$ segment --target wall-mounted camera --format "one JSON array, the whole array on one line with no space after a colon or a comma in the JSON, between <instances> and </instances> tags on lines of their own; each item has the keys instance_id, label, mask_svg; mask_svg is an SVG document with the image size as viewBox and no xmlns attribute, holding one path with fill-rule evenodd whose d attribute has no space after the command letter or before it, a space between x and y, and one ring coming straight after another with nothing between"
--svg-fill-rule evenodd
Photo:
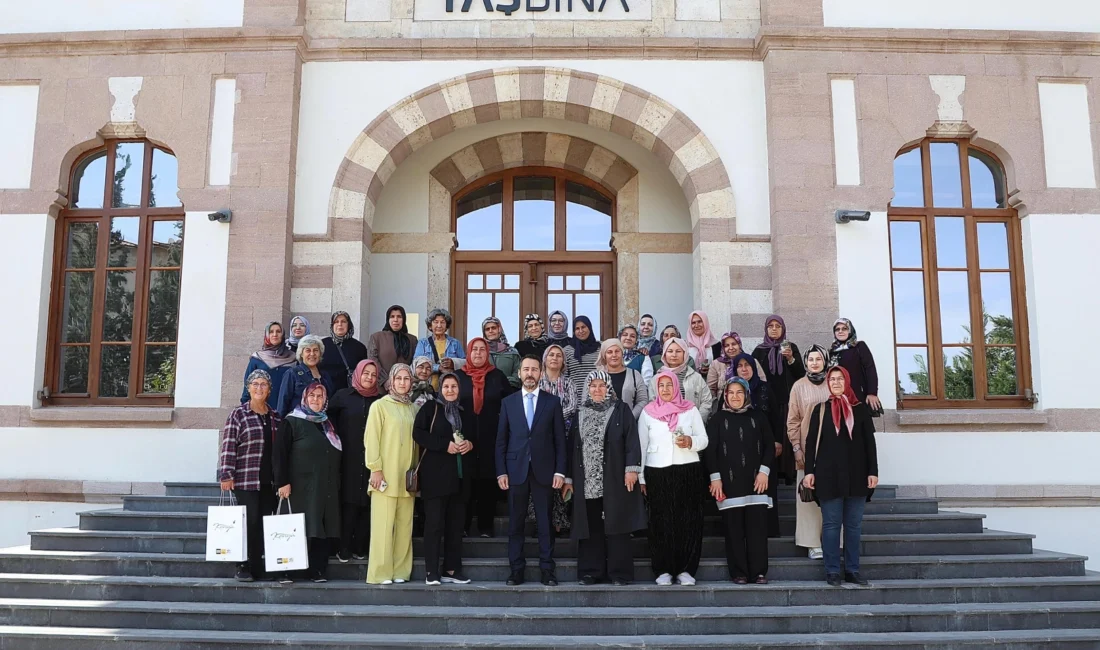
<instances>
[{"instance_id":1,"label":"wall-mounted camera","mask_svg":"<svg viewBox=\"0 0 1100 650\"><path fill-rule=\"evenodd\" d=\"M208 214L208 219L213 222L228 223L232 220L232 213L230 209L223 209L218 211Z\"/></svg>"},{"instance_id":2,"label":"wall-mounted camera","mask_svg":"<svg viewBox=\"0 0 1100 650\"><path fill-rule=\"evenodd\" d=\"M870 220L871 214L869 211L850 210L836 210L835 215L835 220L837 224L846 224L852 221L859 221L864 222Z\"/></svg>"}]
</instances>

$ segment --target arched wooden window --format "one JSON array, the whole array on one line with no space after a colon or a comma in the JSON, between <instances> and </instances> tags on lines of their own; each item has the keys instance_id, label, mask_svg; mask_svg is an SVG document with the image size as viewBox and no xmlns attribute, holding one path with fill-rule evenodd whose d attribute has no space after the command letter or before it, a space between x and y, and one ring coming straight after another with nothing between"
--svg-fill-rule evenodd
<instances>
[{"instance_id":1,"label":"arched wooden window","mask_svg":"<svg viewBox=\"0 0 1100 650\"><path fill-rule=\"evenodd\" d=\"M1007 206L1004 169L994 156L964 140L926 140L896 156L894 167L894 199L888 207L899 404L906 408L939 407L1026 407L1031 405L1029 356L1019 219L1015 210Z\"/></svg>"},{"instance_id":2,"label":"arched wooden window","mask_svg":"<svg viewBox=\"0 0 1100 650\"><path fill-rule=\"evenodd\" d=\"M171 405L174 390L185 211L177 196L177 161L171 153L146 141L108 141L105 145L82 156L73 167L69 208L61 212L58 224L47 361L46 401L54 404Z\"/></svg>"},{"instance_id":3,"label":"arched wooden window","mask_svg":"<svg viewBox=\"0 0 1100 650\"><path fill-rule=\"evenodd\" d=\"M480 333L481 319L492 314L500 318L510 342L524 338L520 330L525 314L536 311L546 320L548 311L561 310L571 319L575 315L589 315L599 336L610 336L614 325L614 255L610 246L615 224L615 195L609 189L579 174L555 168L525 167L483 177L455 194L452 205L453 225L457 241L453 278L455 325L453 335L466 340Z\"/></svg>"}]
</instances>

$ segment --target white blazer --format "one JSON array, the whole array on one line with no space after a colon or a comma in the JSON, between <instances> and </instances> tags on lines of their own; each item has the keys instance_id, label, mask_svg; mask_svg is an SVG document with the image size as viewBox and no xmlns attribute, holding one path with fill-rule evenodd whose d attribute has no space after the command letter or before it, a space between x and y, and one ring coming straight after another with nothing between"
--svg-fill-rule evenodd
<instances>
[{"instance_id":1,"label":"white blazer","mask_svg":"<svg viewBox=\"0 0 1100 650\"><path fill-rule=\"evenodd\" d=\"M674 434L665 422L652 417L643 410L638 423L640 444L642 452L642 471L639 477L641 484L645 485L645 467L659 468L700 462L699 453L707 447L708 439L703 420L697 408L692 407L689 411L680 414L677 425L683 434L691 437L692 445L690 449L683 449L676 446Z\"/></svg>"}]
</instances>

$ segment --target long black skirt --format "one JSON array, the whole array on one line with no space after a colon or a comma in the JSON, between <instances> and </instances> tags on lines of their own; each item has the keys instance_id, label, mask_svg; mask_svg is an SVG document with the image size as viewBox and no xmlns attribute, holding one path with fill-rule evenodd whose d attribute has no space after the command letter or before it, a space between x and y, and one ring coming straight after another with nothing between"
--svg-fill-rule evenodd
<instances>
[{"instance_id":1,"label":"long black skirt","mask_svg":"<svg viewBox=\"0 0 1100 650\"><path fill-rule=\"evenodd\" d=\"M697 462L684 465L674 465L664 468L645 467L647 501L649 506L649 539L653 573L658 576L666 573L674 577L683 572L695 577L701 557L705 490L705 478L701 463Z\"/></svg>"}]
</instances>

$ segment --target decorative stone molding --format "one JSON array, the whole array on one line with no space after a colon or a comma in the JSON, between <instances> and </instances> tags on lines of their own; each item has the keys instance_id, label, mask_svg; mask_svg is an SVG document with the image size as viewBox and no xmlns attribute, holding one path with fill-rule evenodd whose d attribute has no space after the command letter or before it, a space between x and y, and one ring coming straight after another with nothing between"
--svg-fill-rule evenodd
<instances>
[{"instance_id":1,"label":"decorative stone molding","mask_svg":"<svg viewBox=\"0 0 1100 650\"><path fill-rule=\"evenodd\" d=\"M937 121L926 131L926 135L931 138L972 138L978 133L966 121Z\"/></svg>"},{"instance_id":2,"label":"decorative stone molding","mask_svg":"<svg viewBox=\"0 0 1100 650\"><path fill-rule=\"evenodd\" d=\"M108 87L113 99L110 115L110 121L98 131L99 135L104 138L145 138L146 132L136 121L136 113L135 100L143 85L143 77L109 77L108 82Z\"/></svg>"},{"instance_id":3,"label":"decorative stone molding","mask_svg":"<svg viewBox=\"0 0 1100 650\"><path fill-rule=\"evenodd\" d=\"M617 194L623 186L637 175L637 170L617 154L584 139L563 134L539 132L518 132L489 138L462 149L444 160L432 170L431 174L451 195L477 179L496 172L522 166L540 166L564 169L583 175Z\"/></svg>"}]
</instances>

